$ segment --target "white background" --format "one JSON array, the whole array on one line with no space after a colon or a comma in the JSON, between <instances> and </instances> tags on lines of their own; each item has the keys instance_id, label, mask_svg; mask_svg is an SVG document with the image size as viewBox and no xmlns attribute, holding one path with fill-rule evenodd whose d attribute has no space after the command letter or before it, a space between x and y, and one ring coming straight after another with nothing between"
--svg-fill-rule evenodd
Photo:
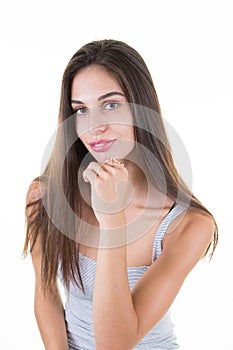
<instances>
[{"instance_id":1,"label":"white background","mask_svg":"<svg viewBox=\"0 0 233 350\"><path fill-rule=\"evenodd\" d=\"M61 78L66 64L76 50L84 44L95 39L112 38L123 40L139 51L144 58L152 74L164 116L175 128L183 140L192 162L193 176L193 191L214 214L219 224L220 238L219 245L213 260L200 263L190 274L173 306L173 320L182 350L233 349L232 328L233 295L232 280L232 167L233 71L232 67L233 15L231 0L165 1L161 0L125 1L20 1L13 0L0 5L1 64L0 69L1 126L0 130L1 172L1 243L0 266L1 270L0 307L1 327L0 348L5 349L43 349L33 313L33 296L34 278L30 257L23 261L21 257L25 234L24 217L25 194L30 181L39 174L42 154L49 138L55 130L57 121Z\"/></svg>"}]
</instances>

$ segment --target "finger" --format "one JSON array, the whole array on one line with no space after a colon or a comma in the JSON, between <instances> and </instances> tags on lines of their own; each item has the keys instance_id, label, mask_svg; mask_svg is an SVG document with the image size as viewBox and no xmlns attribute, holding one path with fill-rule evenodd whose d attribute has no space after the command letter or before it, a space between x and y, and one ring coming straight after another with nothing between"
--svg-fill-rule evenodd
<instances>
[{"instance_id":1,"label":"finger","mask_svg":"<svg viewBox=\"0 0 233 350\"><path fill-rule=\"evenodd\" d=\"M100 163L95 162L91 162L83 173L83 175L84 181L89 182L93 182L96 178L97 176L102 177L100 176L104 177L106 174L106 169L104 169Z\"/></svg>"},{"instance_id":2,"label":"finger","mask_svg":"<svg viewBox=\"0 0 233 350\"><path fill-rule=\"evenodd\" d=\"M91 162L88 166L87 169L89 169L96 173L96 175L100 176L101 171L102 169L102 165L99 163L95 162Z\"/></svg>"},{"instance_id":3,"label":"finger","mask_svg":"<svg viewBox=\"0 0 233 350\"><path fill-rule=\"evenodd\" d=\"M124 165L122 161L119 161L114 158L112 158L105 160L105 161L102 165L103 167L109 169L107 170L111 169L115 169L113 168L118 169L124 167Z\"/></svg>"},{"instance_id":4,"label":"finger","mask_svg":"<svg viewBox=\"0 0 233 350\"><path fill-rule=\"evenodd\" d=\"M91 169L96 171L96 173L101 166L101 164L97 162L90 162L88 166L87 165L87 169Z\"/></svg>"},{"instance_id":5,"label":"finger","mask_svg":"<svg viewBox=\"0 0 233 350\"><path fill-rule=\"evenodd\" d=\"M102 163L102 168L107 172L114 175L115 174L119 172L119 169L123 168L122 167L122 165L117 164L119 165L115 165L117 166L108 163L104 163L103 165Z\"/></svg>"},{"instance_id":6,"label":"finger","mask_svg":"<svg viewBox=\"0 0 233 350\"><path fill-rule=\"evenodd\" d=\"M111 158L111 161L113 165L120 165L124 166L123 162L120 160L115 159L117 158Z\"/></svg>"},{"instance_id":7,"label":"finger","mask_svg":"<svg viewBox=\"0 0 233 350\"><path fill-rule=\"evenodd\" d=\"M104 164L106 164L106 163L111 165L114 166L121 165L119 166L124 166L124 162L123 164L122 160L118 160L114 158L110 158L110 159L105 160Z\"/></svg>"},{"instance_id":8,"label":"finger","mask_svg":"<svg viewBox=\"0 0 233 350\"><path fill-rule=\"evenodd\" d=\"M98 175L91 169L87 168L83 173L83 177L85 182L88 182L93 183Z\"/></svg>"}]
</instances>

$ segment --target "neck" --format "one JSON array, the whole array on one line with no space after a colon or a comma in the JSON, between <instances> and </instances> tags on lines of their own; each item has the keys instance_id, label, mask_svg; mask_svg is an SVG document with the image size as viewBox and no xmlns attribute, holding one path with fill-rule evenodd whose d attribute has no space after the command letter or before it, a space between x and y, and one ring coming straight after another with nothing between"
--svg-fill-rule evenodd
<instances>
[{"instance_id":1,"label":"neck","mask_svg":"<svg viewBox=\"0 0 233 350\"><path fill-rule=\"evenodd\" d=\"M132 207L136 207L140 208L144 207L153 208L160 208L169 206L174 202L168 198L166 194L161 193L149 180L146 176L144 171L134 162L128 160L124 160L124 164L128 171L128 180L132 186L134 192L132 198L131 202L129 205L129 210L131 206Z\"/></svg>"},{"instance_id":2,"label":"neck","mask_svg":"<svg viewBox=\"0 0 233 350\"><path fill-rule=\"evenodd\" d=\"M128 180L133 190L133 194L132 199L129 205L130 207L133 206L143 206L146 204L148 189L148 182L144 173L140 167L136 164L133 162L128 160L124 160L124 164L128 171Z\"/></svg>"}]
</instances>

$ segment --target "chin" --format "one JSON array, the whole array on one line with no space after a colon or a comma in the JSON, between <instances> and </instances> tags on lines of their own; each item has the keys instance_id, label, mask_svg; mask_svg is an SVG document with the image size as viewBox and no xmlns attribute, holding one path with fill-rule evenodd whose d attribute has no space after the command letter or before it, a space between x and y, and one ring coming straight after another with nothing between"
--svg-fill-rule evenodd
<instances>
[{"instance_id":1,"label":"chin","mask_svg":"<svg viewBox=\"0 0 233 350\"><path fill-rule=\"evenodd\" d=\"M117 152L117 150L106 152L94 152L93 150L89 150L89 151L94 158L95 158L98 163L103 163L103 162L112 158L114 158L118 160L119 161L123 161L129 159L131 159L132 155L131 154L134 149L130 149L129 152L123 152L119 150Z\"/></svg>"}]
</instances>

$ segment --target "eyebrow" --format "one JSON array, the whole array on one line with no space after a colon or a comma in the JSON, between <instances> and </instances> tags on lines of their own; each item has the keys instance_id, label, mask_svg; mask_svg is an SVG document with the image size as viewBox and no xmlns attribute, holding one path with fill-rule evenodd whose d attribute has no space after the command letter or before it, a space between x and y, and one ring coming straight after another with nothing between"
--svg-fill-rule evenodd
<instances>
[{"instance_id":1,"label":"eyebrow","mask_svg":"<svg viewBox=\"0 0 233 350\"><path fill-rule=\"evenodd\" d=\"M100 96L98 99L98 101L100 101L106 98L116 95L122 96L126 97L125 96L123 93L115 91L111 91L113 92L110 92ZM71 100L71 103L81 104L85 104L81 101L77 100Z\"/></svg>"}]
</instances>

